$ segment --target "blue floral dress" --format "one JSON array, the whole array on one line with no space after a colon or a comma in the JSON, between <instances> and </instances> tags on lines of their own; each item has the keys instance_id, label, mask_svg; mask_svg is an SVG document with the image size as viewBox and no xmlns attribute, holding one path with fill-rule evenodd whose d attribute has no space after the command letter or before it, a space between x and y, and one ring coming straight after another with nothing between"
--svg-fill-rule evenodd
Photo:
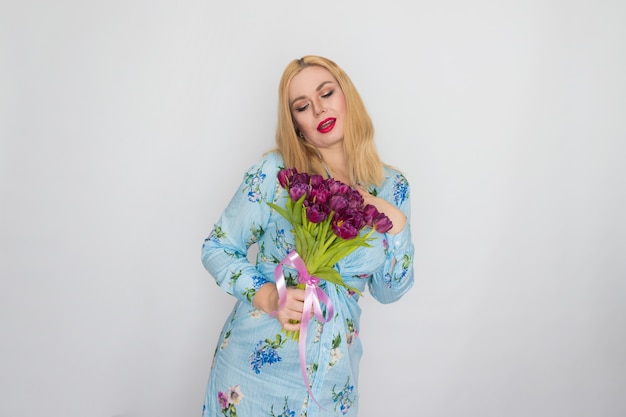
<instances>
[{"instance_id":1,"label":"blue floral dress","mask_svg":"<svg viewBox=\"0 0 626 417\"><path fill-rule=\"evenodd\" d=\"M212 363L203 412L203 417L297 417L356 416L358 408L358 372L362 349L359 336L361 312L357 294L322 280L320 285L329 296L334 308L334 316L324 325L313 319L309 323L306 350L306 368L311 390L319 405L310 398L301 373L298 344L284 333L278 320L253 307L251 303L256 292L263 284L274 280L274 268L295 246L290 224L266 203L271 202L284 206L287 196L277 181L277 174L284 164L278 153L269 153L245 173L243 181L202 247L202 263L224 290L238 299L221 333ZM363 292L367 285L373 297L383 303L395 302L413 285L413 245L410 232L410 221L397 235L375 233L371 248L359 248L338 263L337 268L345 282ZM410 219L409 186L405 177L397 171L385 166L385 180L381 187L369 188L371 193L395 204ZM249 262L247 256L248 248L255 243L259 246L255 265ZM288 283L294 283L297 277L288 270L284 273Z\"/></svg>"}]
</instances>

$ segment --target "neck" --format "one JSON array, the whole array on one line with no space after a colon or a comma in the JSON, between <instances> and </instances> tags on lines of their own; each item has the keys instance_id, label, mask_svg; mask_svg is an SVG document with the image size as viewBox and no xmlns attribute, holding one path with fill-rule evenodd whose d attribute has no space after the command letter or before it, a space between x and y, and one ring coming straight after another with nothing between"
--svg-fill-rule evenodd
<instances>
[{"instance_id":1,"label":"neck","mask_svg":"<svg viewBox=\"0 0 626 417\"><path fill-rule=\"evenodd\" d=\"M335 179L350 185L352 182L349 174L347 160L343 151L339 152L332 152L328 150L318 150L318 154L322 163L329 175Z\"/></svg>"}]
</instances>

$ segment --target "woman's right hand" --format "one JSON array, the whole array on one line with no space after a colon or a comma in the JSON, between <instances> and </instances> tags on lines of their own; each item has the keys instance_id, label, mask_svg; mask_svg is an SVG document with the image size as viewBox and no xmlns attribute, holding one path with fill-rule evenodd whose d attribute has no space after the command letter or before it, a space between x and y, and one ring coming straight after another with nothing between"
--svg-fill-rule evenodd
<instances>
[{"instance_id":1,"label":"woman's right hand","mask_svg":"<svg viewBox=\"0 0 626 417\"><path fill-rule=\"evenodd\" d=\"M266 283L257 290L252 302L253 306L269 314L275 313L275 317L281 324L284 330L291 331L295 331L299 330L303 310L305 290L292 287L286 288L286 301L283 308L279 309L280 302L277 289L275 283Z\"/></svg>"}]
</instances>

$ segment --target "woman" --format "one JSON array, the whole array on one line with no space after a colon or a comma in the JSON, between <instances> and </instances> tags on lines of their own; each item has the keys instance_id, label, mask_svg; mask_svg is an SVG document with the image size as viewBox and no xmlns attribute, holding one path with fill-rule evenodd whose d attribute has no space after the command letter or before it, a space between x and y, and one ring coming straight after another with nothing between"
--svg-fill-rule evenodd
<instances>
[{"instance_id":1,"label":"woman","mask_svg":"<svg viewBox=\"0 0 626 417\"><path fill-rule=\"evenodd\" d=\"M285 331L298 331L302 319L304 290L293 287L288 288L284 299L280 300L274 276L276 265L295 249L291 224L268 204L286 205L285 191L276 180L279 170L286 167L302 172L318 174L349 184L360 192L366 204L372 204L392 221L393 227L386 233L375 233L370 247L360 247L335 265L345 283L363 292L366 285L374 298L383 303L395 302L413 285L413 245L410 232L409 185L402 173L380 162L373 140L373 126L358 92L345 72L329 59L316 56L306 56L290 63L284 71L279 87L277 149L267 154L246 172L241 185L203 245L202 262L221 287L238 300L222 331L214 357L204 407L204 416L277 417L356 416L358 407L358 370L361 354L358 294L342 286L323 281L319 284L332 304L334 314L326 324L311 318L306 339L306 371L310 392L301 373L298 342L287 336ZM256 265L247 260L247 249L255 243L259 244Z\"/></svg>"}]
</instances>

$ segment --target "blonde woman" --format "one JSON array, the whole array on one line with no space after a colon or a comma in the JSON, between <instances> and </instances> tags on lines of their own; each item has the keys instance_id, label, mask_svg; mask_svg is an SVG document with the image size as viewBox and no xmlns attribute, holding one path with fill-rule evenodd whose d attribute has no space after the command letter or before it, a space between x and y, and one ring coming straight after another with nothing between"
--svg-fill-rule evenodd
<instances>
[{"instance_id":1,"label":"blonde woman","mask_svg":"<svg viewBox=\"0 0 626 417\"><path fill-rule=\"evenodd\" d=\"M321 280L319 285L332 308L333 316L323 320L302 320L305 309L305 291L290 285L282 294L276 284L275 270L278 263L296 250L291 224L267 203L284 207L287 197L277 178L281 169L288 168L340 181L357 190L365 204L373 206L391 222L383 233L375 232L369 247L360 247L334 265L345 283L363 293L367 287L374 298L383 303L397 302L413 285L413 246L410 229L409 184L401 172L381 162L375 147L373 125L360 96L347 74L331 60L317 56L306 56L288 63L279 85L278 125L276 135L277 148L265 155L245 173L240 187L202 246L202 263L222 288L238 300L222 331L211 369L204 407L204 416L275 417L358 416L358 369L361 356L359 294L345 287ZM302 345L286 335L285 331L298 331L303 321L308 322L307 335ZM247 260L247 249L255 243L259 248L255 265ZM288 284L296 283L288 273Z\"/></svg>"}]
</instances>

